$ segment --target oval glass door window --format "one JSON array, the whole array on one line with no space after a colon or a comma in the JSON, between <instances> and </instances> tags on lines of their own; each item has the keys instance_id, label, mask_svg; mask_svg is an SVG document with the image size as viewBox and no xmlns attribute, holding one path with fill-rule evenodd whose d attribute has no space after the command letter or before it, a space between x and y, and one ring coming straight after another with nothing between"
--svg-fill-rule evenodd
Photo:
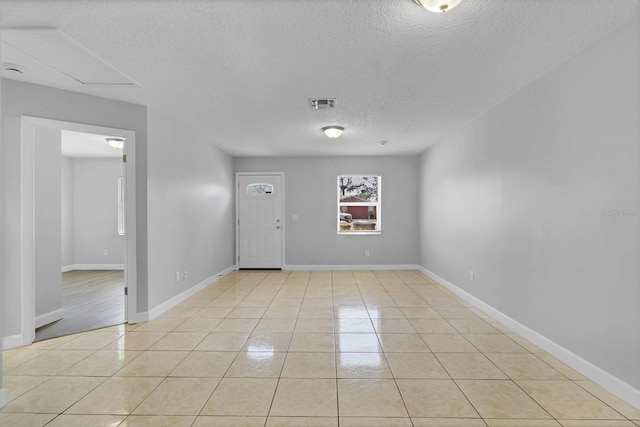
<instances>
[{"instance_id":1,"label":"oval glass door window","mask_svg":"<svg viewBox=\"0 0 640 427\"><path fill-rule=\"evenodd\" d=\"M247 194L253 196L260 196L269 195L273 194L273 189L274 189L273 185L264 183L255 183L247 185Z\"/></svg>"}]
</instances>

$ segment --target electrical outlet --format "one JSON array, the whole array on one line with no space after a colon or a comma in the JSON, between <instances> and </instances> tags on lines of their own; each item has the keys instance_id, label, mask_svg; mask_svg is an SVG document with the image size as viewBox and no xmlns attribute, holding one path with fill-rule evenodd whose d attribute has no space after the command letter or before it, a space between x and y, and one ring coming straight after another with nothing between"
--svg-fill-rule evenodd
<instances>
[{"instance_id":1,"label":"electrical outlet","mask_svg":"<svg viewBox=\"0 0 640 427\"><path fill-rule=\"evenodd\" d=\"M473 271L469 271L469 280L470 282L474 282L474 273Z\"/></svg>"},{"instance_id":2,"label":"electrical outlet","mask_svg":"<svg viewBox=\"0 0 640 427\"><path fill-rule=\"evenodd\" d=\"M365 256L368 257L370 256L370 251L371 250L367 249L365 251Z\"/></svg>"},{"instance_id":3,"label":"electrical outlet","mask_svg":"<svg viewBox=\"0 0 640 427\"><path fill-rule=\"evenodd\" d=\"M106 256L110 255L109 254L109 250L108 249L104 249L103 251L103 255Z\"/></svg>"},{"instance_id":4,"label":"electrical outlet","mask_svg":"<svg viewBox=\"0 0 640 427\"><path fill-rule=\"evenodd\" d=\"M181 274L178 270L176 273L175 271L175 280L176 282L180 282L181 280Z\"/></svg>"},{"instance_id":5,"label":"electrical outlet","mask_svg":"<svg viewBox=\"0 0 640 427\"><path fill-rule=\"evenodd\" d=\"M183 279L186 280L188 277L187 271L185 269L182 274Z\"/></svg>"},{"instance_id":6,"label":"electrical outlet","mask_svg":"<svg viewBox=\"0 0 640 427\"><path fill-rule=\"evenodd\" d=\"M298 221L299 219L299 215L297 214L293 214L292 217L292 221Z\"/></svg>"}]
</instances>

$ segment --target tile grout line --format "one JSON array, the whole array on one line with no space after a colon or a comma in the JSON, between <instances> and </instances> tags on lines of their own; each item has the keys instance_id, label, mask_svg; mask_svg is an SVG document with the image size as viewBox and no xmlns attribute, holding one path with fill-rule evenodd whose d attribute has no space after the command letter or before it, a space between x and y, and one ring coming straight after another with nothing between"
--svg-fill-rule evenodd
<instances>
[{"instance_id":1,"label":"tile grout line","mask_svg":"<svg viewBox=\"0 0 640 427\"><path fill-rule=\"evenodd\" d=\"M434 308L429 305L429 297L424 293L416 292L412 285L412 278L400 277L394 272L395 278L400 280L404 284L395 281L387 275L382 276L383 280L378 280L378 284L368 289L368 285L359 286L354 274L352 273L355 283L350 283L343 277L339 277L340 284L334 283L334 276L335 272L331 272L331 308L334 342L334 362L336 371L335 380L338 425L340 425L339 390L338 385L339 381L338 374L338 354L335 337L340 334L341 331L335 328L336 313L335 309L340 306L335 303L341 300L347 301L353 297L348 291L340 292L343 288L345 290L354 285L358 291L360 303L356 303L356 305L363 305L368 314L368 320L374 328L380 352L386 361L387 351L382 347L381 334L384 334L383 329L376 330L374 320L371 316L370 307L375 305L375 298L390 298L393 302L393 306L401 310L406 320L410 320L400 306L405 303L401 300L418 297L427 304L427 308ZM550 362L541 358L541 354L547 354L532 351L519 342L509 336L513 332L499 327L499 325L492 324L482 317L478 316L481 320L488 323L493 327L498 329L497 333L477 332L468 329L466 333L454 326L450 320L455 319L464 319L464 317L457 317L441 315L441 318L455 330L472 348L476 350L473 354L478 354L489 360L490 364L507 378L498 381L508 381L513 384L526 396L533 401L554 420L559 421L535 399L521 387L517 380L513 378L492 359L489 355L496 354L502 354L507 355L515 353L498 349L494 351L490 347L480 346L470 341L469 336L474 334L485 335L492 335L504 337L522 347L527 351L518 354L534 355L535 359L543 363L551 369L558 372L562 375L563 379L556 380L572 384L580 390L593 398L601 404L610 409L622 417L622 420L626 420L633 423L638 421L627 417L614 407L614 403L610 404L605 400L587 388L582 386L587 384L589 380L578 380L574 379L563 372L558 371ZM100 375L91 376L83 375L70 375L77 377L96 377L103 378L103 381L87 392L81 397L62 412L56 415L50 422L56 419L72 406L87 396L110 379L116 377L119 372L147 351L152 352L150 348L167 335L172 332L181 332L175 330L181 324L187 321L187 319L193 318L193 313L188 317L184 317L180 323L148 346L146 350L143 350L130 361L109 376L104 376L104 378ZM55 377L63 378L70 376L67 372L87 359L103 350L114 342L130 333L135 331L135 328L130 330L126 330L121 336L110 341L99 348L86 349L91 351L81 359L73 363L67 367L61 372L53 375L43 382L21 394L21 396L47 383ZM300 319L300 311L306 297L311 276L309 275L298 311L289 340L289 344L285 352L285 360L280 368L280 372L265 421L265 426L268 422L270 413L272 408L289 352L290 346L298 324ZM466 354L463 352L442 352L434 353L426 341L424 335L426 334L419 333L411 321L411 329L415 332L407 333L412 335L417 334L426 347L435 358L438 363L444 370L468 402L474 409L482 421L486 424L485 418L482 418L473 404L459 386L458 382L464 379L453 379L436 354L444 353L449 354ZM202 416L202 411L211 398L214 392L237 359L239 354L246 344L250 336L254 334L258 324L264 317L264 312L254 327L242 344L240 351L235 352L233 359L228 366L201 409L195 417L193 423L196 423L198 417ZM203 338L190 350L186 351L185 357L165 375L160 377L160 382L155 387L128 415L125 415L125 419L133 413L142 403L146 401L149 397L177 368L184 359L195 352L197 347L205 338ZM254 284L245 283L244 289L251 287L249 291L242 291L244 296L241 300L235 303L234 310L243 301L251 295L267 279L268 275L265 275L258 283ZM272 295L266 310L277 307L273 305L279 294L282 290L287 279L284 279L281 283L277 284L277 291ZM227 284L223 291L219 292L210 302L218 298L222 298L224 293L228 290L238 285L245 276L237 276L233 284ZM402 400L407 414L412 424L414 423L408 410L406 401L399 388L398 380L392 371L392 377ZM33 360L57 349L57 347L53 347L36 356ZM274 290L275 284L271 283L265 283L269 288L269 293ZM456 301L459 300L453 295L447 294L446 298L450 298ZM79 338L78 336L72 340L58 344L58 347ZM406 332L387 332L390 334L395 334L402 335ZM548 380L534 378L532 381L538 381L543 382ZM368 305L363 295L367 295L370 300ZM30 361L17 364L15 368L22 366ZM61 351L74 351L74 349L58 349ZM402 353L421 354L421 352L401 352ZM218 324L204 336L205 337L213 331ZM223 320L229 319L229 312ZM414 294L412 297L408 293L409 290ZM356 334L361 332L344 332ZM174 351L183 351L176 348ZM433 309L439 314L438 309ZM441 310L447 308L441 306ZM382 315L380 319L386 319ZM287 305L277 306L278 307L284 307Z\"/></svg>"},{"instance_id":2,"label":"tile grout line","mask_svg":"<svg viewBox=\"0 0 640 427\"><path fill-rule=\"evenodd\" d=\"M280 369L280 374L277 379L269 407L266 413L264 427L268 424L269 419L273 406L280 382L282 373L287 356L285 355L285 359L281 368ZM291 337L289 340L289 345L287 348L287 354L288 356L288 349L291 343L293 336L293 331ZM261 320L264 319L264 315L268 309L262 314ZM294 326L294 332L295 330L295 324Z\"/></svg>"}]
</instances>

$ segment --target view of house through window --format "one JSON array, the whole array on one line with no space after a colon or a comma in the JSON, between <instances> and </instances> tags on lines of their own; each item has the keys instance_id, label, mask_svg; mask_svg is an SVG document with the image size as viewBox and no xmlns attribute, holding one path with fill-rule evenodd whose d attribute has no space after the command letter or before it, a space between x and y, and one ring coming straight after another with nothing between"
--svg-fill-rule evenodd
<instances>
[{"instance_id":1,"label":"view of house through window","mask_svg":"<svg viewBox=\"0 0 640 427\"><path fill-rule=\"evenodd\" d=\"M339 175L337 180L338 206L337 230L339 234L378 234L381 230L381 175Z\"/></svg>"}]
</instances>

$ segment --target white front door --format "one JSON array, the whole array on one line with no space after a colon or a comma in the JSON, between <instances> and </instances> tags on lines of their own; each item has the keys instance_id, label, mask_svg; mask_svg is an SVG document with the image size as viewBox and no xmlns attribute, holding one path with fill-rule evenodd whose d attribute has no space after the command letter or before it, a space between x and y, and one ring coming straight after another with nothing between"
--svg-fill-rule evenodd
<instances>
[{"instance_id":1,"label":"white front door","mask_svg":"<svg viewBox=\"0 0 640 427\"><path fill-rule=\"evenodd\" d=\"M282 177L278 175L238 175L238 193L239 211L238 218L239 268L246 269L282 269L282 229L283 225L282 216Z\"/></svg>"}]
</instances>

